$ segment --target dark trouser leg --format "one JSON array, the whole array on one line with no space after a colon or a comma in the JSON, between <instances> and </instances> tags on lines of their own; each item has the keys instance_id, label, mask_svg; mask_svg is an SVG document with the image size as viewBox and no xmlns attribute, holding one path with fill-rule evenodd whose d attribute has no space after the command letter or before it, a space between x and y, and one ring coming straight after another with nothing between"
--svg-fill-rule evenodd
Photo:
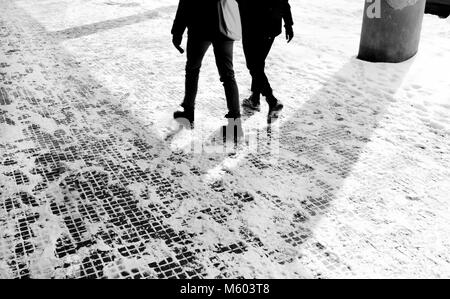
<instances>
[{"instance_id":1,"label":"dark trouser leg","mask_svg":"<svg viewBox=\"0 0 450 299\"><path fill-rule=\"evenodd\" d=\"M195 106L195 100L197 95L199 75L203 59L208 49L212 42L188 38L187 49L186 77L185 80L185 96L182 105L185 109L190 110L194 110Z\"/></svg>"},{"instance_id":2,"label":"dark trouser leg","mask_svg":"<svg viewBox=\"0 0 450 299\"><path fill-rule=\"evenodd\" d=\"M272 93L272 89L265 73L265 61L272 47L274 40L273 38L259 37L244 37L243 42L244 52L246 59L248 68L252 77L252 93L260 93L265 96L270 96Z\"/></svg>"},{"instance_id":3,"label":"dark trouser leg","mask_svg":"<svg viewBox=\"0 0 450 299\"><path fill-rule=\"evenodd\" d=\"M235 75L233 67L233 51L234 41L214 41L213 44L216 63L220 75L220 79L224 86L229 113L228 114L228 118L238 118L241 116L240 112L239 97L239 93L237 84L235 79Z\"/></svg>"}]
</instances>

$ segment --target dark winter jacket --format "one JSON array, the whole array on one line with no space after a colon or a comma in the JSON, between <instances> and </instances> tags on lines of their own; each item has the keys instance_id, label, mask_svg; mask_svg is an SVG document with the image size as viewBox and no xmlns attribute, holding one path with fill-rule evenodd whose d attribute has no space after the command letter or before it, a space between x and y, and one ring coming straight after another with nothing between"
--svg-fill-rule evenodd
<instances>
[{"instance_id":1,"label":"dark winter jacket","mask_svg":"<svg viewBox=\"0 0 450 299\"><path fill-rule=\"evenodd\" d=\"M172 29L172 34L177 35L182 35L187 28L189 37L193 37L210 40L223 36L220 32L218 14L218 0L180 0L179 3L178 8Z\"/></svg>"},{"instance_id":2,"label":"dark winter jacket","mask_svg":"<svg viewBox=\"0 0 450 299\"><path fill-rule=\"evenodd\" d=\"M247 36L259 36L276 37L282 33L282 23L284 19L285 26L293 26L293 19L289 2L289 0L237 0L240 10L244 38Z\"/></svg>"}]
</instances>

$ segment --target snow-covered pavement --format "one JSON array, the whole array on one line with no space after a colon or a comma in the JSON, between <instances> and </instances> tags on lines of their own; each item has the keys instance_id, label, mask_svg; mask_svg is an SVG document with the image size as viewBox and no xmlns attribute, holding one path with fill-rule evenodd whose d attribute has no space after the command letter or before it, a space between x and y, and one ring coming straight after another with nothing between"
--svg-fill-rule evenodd
<instances>
[{"instance_id":1,"label":"snow-covered pavement","mask_svg":"<svg viewBox=\"0 0 450 299\"><path fill-rule=\"evenodd\" d=\"M156 277L203 278L252 278L433 277L450 278L450 54L450 21L426 15L420 52L414 59L401 64L371 64L356 60L364 0L292 0L296 37L289 46L279 37L266 66L276 94L286 105L280 120L268 128L265 118L266 111L244 117L244 130L257 147L244 143L234 150L224 153L211 150L214 137L224 120L226 105L211 51L206 57L202 71L198 104L197 126L194 131L176 131L170 116L182 99L185 57L172 48L170 31L177 0L0 0L0 278ZM235 68L242 98L248 94L249 79L240 43L236 45ZM206 146L204 151L192 150L194 143Z\"/></svg>"}]
</instances>

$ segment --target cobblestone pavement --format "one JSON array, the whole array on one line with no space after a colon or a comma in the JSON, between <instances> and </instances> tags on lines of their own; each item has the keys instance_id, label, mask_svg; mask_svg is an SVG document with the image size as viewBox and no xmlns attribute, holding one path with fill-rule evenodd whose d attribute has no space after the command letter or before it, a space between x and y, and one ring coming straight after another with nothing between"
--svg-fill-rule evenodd
<instances>
[{"instance_id":1,"label":"cobblestone pavement","mask_svg":"<svg viewBox=\"0 0 450 299\"><path fill-rule=\"evenodd\" d=\"M293 1L297 38L289 47L279 38L267 64L277 94L287 106L278 122L269 127L264 120L266 111L244 117L244 130L257 141L257 149L245 142L228 152L205 151L200 154L189 149L195 140L212 147L226 107L211 52L205 59L198 102L198 129L176 131L170 115L182 99L184 58L171 48L169 32L176 6L175 0L26 0L20 1L0 0L0 278L239 278L434 277L450 278L450 169L450 114L448 78L450 27L447 21L426 17L421 51L417 58L399 65L369 64L352 58L357 48L363 4L356 0L346 0L337 8L334 1ZM243 98L249 82L240 44L236 44L236 72Z\"/></svg>"}]
</instances>

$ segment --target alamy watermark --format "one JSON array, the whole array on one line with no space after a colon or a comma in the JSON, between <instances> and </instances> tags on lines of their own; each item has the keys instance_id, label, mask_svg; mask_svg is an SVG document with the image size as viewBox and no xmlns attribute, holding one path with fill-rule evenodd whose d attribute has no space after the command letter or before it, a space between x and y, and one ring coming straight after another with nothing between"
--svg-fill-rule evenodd
<instances>
[{"instance_id":1,"label":"alamy watermark","mask_svg":"<svg viewBox=\"0 0 450 299\"><path fill-rule=\"evenodd\" d=\"M184 136L188 143L183 143L183 149L193 154L199 155L216 154L226 154L242 152L262 154L270 160L279 158L280 150L280 122L276 121L269 123L259 120L252 120L250 123L243 126L241 120L235 121L230 120L228 124L211 133L210 128L202 127L202 124L196 125L194 129L188 129ZM182 121L178 120L178 122L183 124L183 127L188 127L189 121L185 120Z\"/></svg>"},{"instance_id":2,"label":"alamy watermark","mask_svg":"<svg viewBox=\"0 0 450 299\"><path fill-rule=\"evenodd\" d=\"M367 17L371 19L376 19L374 18L380 19L381 17L381 0L366 0L366 3L370 3L370 5L368 5L365 14L366 12Z\"/></svg>"}]
</instances>

